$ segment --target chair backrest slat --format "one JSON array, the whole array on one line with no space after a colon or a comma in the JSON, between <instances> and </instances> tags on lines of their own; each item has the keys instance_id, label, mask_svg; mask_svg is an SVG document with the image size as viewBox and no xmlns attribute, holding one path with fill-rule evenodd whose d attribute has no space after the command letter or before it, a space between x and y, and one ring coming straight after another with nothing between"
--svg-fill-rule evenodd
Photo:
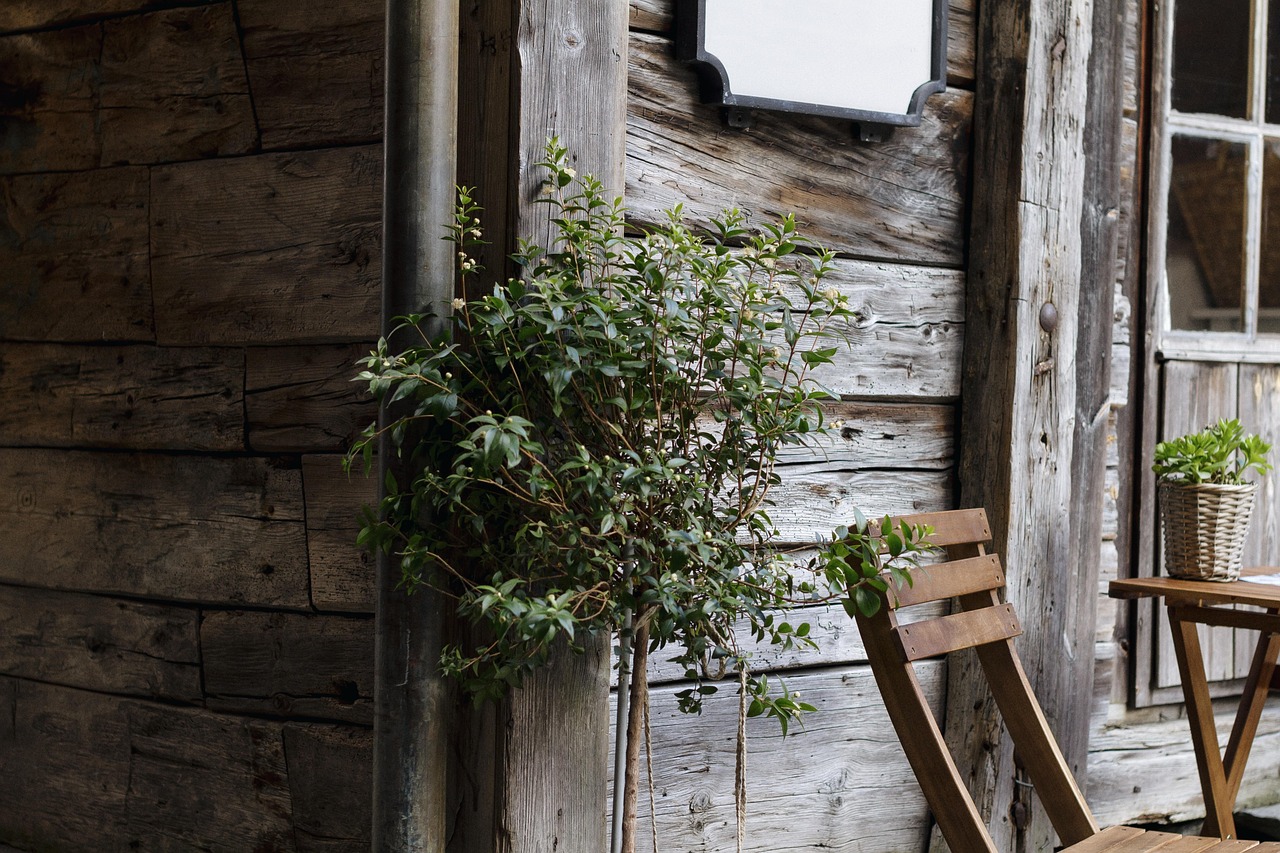
<instances>
[{"instance_id":1,"label":"chair backrest slat","mask_svg":"<svg viewBox=\"0 0 1280 853\"><path fill-rule=\"evenodd\" d=\"M903 657L909 662L944 655L955 651L1010 639L1023 633L1012 605L1003 604L972 611L962 611L935 618L898 626L895 630Z\"/></svg>"},{"instance_id":2,"label":"chair backrest slat","mask_svg":"<svg viewBox=\"0 0 1280 853\"><path fill-rule=\"evenodd\" d=\"M1012 606L999 600L1005 582L998 558L984 554L991 535L985 512L979 509L901 517L909 524L928 524L935 530L929 541L946 549L952 560L916 569L914 586L884 594L884 604L874 616L856 615L875 677L907 756L951 850L994 852L995 848L943 738L915 674L913 661L974 647L1018 753L1063 844L1072 845L1096 834L1099 830L1027 680L1011 639L1022 632ZM959 607L950 615L899 625L896 608L954 597Z\"/></svg>"},{"instance_id":3,"label":"chair backrest slat","mask_svg":"<svg viewBox=\"0 0 1280 853\"><path fill-rule=\"evenodd\" d=\"M913 571L911 583L894 589L889 598L893 607L900 608L967 595L972 593L1001 589L1005 584L1005 577L998 555L985 555L978 557L950 561L939 565L924 565Z\"/></svg>"}]
</instances>

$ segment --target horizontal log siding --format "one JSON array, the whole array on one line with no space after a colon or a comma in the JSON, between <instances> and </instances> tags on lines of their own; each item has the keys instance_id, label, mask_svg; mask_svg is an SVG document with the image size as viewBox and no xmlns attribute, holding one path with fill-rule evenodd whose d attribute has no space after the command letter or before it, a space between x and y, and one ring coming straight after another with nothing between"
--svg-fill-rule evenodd
<instances>
[{"instance_id":1,"label":"horizontal log siding","mask_svg":"<svg viewBox=\"0 0 1280 853\"><path fill-rule=\"evenodd\" d=\"M17 0L0 4L0 222L0 555L0 844L25 849L219 849L349 853L369 850L372 735L372 565L354 545L359 507L373 498L373 482L341 471L341 455L375 410L351 376L378 333L380 287L382 4L353 0Z\"/></svg>"}]
</instances>

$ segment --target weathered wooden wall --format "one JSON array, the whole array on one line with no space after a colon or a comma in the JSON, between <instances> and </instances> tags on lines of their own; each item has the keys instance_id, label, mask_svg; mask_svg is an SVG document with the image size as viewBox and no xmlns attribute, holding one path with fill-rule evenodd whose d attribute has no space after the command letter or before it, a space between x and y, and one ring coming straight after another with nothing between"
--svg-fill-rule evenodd
<instances>
[{"instance_id":1,"label":"weathered wooden wall","mask_svg":"<svg viewBox=\"0 0 1280 853\"><path fill-rule=\"evenodd\" d=\"M922 127L896 130L887 143L861 143L847 122L758 112L750 130L728 129L716 108L699 104L694 72L671 57L671 0L633 0L626 198L635 225L655 222L677 203L697 222L733 205L758 223L793 211L804 231L840 254L834 282L859 313L851 347L822 379L842 396L830 411L845 427L819 447L787 454L773 514L785 540L804 545L849 519L855 506L870 514L938 510L955 506L954 475L960 356L964 345L965 236L973 78L973 3L952 2L948 90L928 100ZM927 810L884 713L854 624L838 609L814 608L797 618L810 620L822 651L777 655L761 649L757 662L822 709L802 730L783 740L773 722L753 719L749 725L747 851L859 850L920 851L928 840ZM733 774L737 706L732 683L710 700L699 719L681 718L672 696L683 677L657 654L651 666L656 829L661 850L720 851L735 849ZM650 810L641 792L641 849L648 849ZM945 673L933 667L927 686L940 702Z\"/></svg>"},{"instance_id":2,"label":"weathered wooden wall","mask_svg":"<svg viewBox=\"0 0 1280 853\"><path fill-rule=\"evenodd\" d=\"M341 473L340 455L374 409L348 378L379 328L383 15L381 0L19 0L0 4L0 391L0 740L0 843L40 850L175 850L368 851L373 674L372 569L354 547L356 508L373 494L370 482Z\"/></svg>"}]
</instances>

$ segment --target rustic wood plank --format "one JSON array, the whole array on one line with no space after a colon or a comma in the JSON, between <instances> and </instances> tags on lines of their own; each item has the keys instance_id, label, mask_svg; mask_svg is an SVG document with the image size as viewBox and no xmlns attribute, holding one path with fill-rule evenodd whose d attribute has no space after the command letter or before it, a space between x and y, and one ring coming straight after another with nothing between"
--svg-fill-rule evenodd
<instances>
[{"instance_id":1,"label":"rustic wood plank","mask_svg":"<svg viewBox=\"0 0 1280 853\"><path fill-rule=\"evenodd\" d=\"M152 267L158 341L177 344L226 343L272 344L369 340L376 337L380 307L381 155L377 146L272 155L177 165L154 170L152 188Z\"/></svg>"},{"instance_id":2,"label":"rustic wood plank","mask_svg":"<svg viewBox=\"0 0 1280 853\"><path fill-rule=\"evenodd\" d=\"M971 87L974 79L974 0L952 0L949 4L947 84L952 86ZM630 0L630 27L634 30L641 30L668 36L673 30L674 0Z\"/></svg>"},{"instance_id":3,"label":"rustic wood plank","mask_svg":"<svg viewBox=\"0 0 1280 853\"><path fill-rule=\"evenodd\" d=\"M779 532L778 544L809 545L822 538L829 538L835 526L849 523L854 518L853 509L860 509L868 517L910 514L945 510L953 508L952 471L923 471L901 470L888 475L882 471L841 471L821 465L778 468L783 481L771 490L769 496L774 504L769 513Z\"/></svg>"},{"instance_id":4,"label":"rustic wood plank","mask_svg":"<svg viewBox=\"0 0 1280 853\"><path fill-rule=\"evenodd\" d=\"M1011 604L1004 604L997 607L961 611L899 628L897 634L901 643L903 656L910 661L921 660L980 645L1008 640L1021 634L1022 628Z\"/></svg>"},{"instance_id":5,"label":"rustic wood plank","mask_svg":"<svg viewBox=\"0 0 1280 853\"><path fill-rule=\"evenodd\" d=\"M1224 417L1234 417L1238 411L1239 389L1239 367L1234 364L1213 364L1169 361L1160 368L1162 383L1162 403L1160 407L1160 441L1200 430ZM1210 682L1236 677L1235 632L1230 629L1199 626L1200 643L1205 653L1205 666ZM1180 684L1172 640L1168 631L1159 626L1157 634L1155 687L1168 687ZM1157 519L1155 535L1160 535L1160 525ZM1162 541L1157 546L1157 553L1162 555ZM1243 677L1248 659L1238 674ZM1162 623L1164 614L1160 613L1159 618ZM1162 562L1159 574L1163 574Z\"/></svg>"},{"instance_id":6,"label":"rustic wood plank","mask_svg":"<svg viewBox=\"0 0 1280 853\"><path fill-rule=\"evenodd\" d=\"M1280 367L1272 365L1241 365L1239 377L1239 417L1247 432L1259 433L1280 448ZM1244 565L1280 565L1280 468L1273 468L1266 476L1252 478L1259 482L1243 558ZM1273 451L1272 461L1280 461L1280 451Z\"/></svg>"},{"instance_id":7,"label":"rustic wood plank","mask_svg":"<svg viewBox=\"0 0 1280 853\"><path fill-rule=\"evenodd\" d=\"M374 505L377 499L377 478L364 475L357 467L349 474L343 471L342 456L308 455L302 461L309 563L313 604L318 610L360 613L374 612L375 588L374 560L368 552L356 546L355 541L361 525L359 515L362 508Z\"/></svg>"},{"instance_id":8,"label":"rustic wood plank","mask_svg":"<svg viewBox=\"0 0 1280 853\"><path fill-rule=\"evenodd\" d=\"M0 442L7 446L84 447L231 451L244 450L244 356L242 350L199 348L157 348L149 346L68 346L37 344L0 344L0 393L9 403L0 413Z\"/></svg>"},{"instance_id":9,"label":"rustic wood plank","mask_svg":"<svg viewBox=\"0 0 1280 853\"><path fill-rule=\"evenodd\" d=\"M963 261L964 195L967 184L968 140L972 97L966 92L953 90L929 99L921 127L898 129L886 143L864 144L853 140L848 122L760 113L750 132L724 132L717 108L699 104L694 73L671 57L670 43L661 37L632 34L628 121L626 194L631 218L639 225L661 221L664 211L680 203L695 222L736 206L758 221L794 212L806 233L835 250L862 257L959 267Z\"/></svg>"},{"instance_id":10,"label":"rustic wood plank","mask_svg":"<svg viewBox=\"0 0 1280 853\"><path fill-rule=\"evenodd\" d=\"M149 174L145 168L132 167L67 174L16 176L0 179L0 268L5 270L5 286L0 289L0 339L90 341L153 340L148 241Z\"/></svg>"},{"instance_id":11,"label":"rustic wood plank","mask_svg":"<svg viewBox=\"0 0 1280 853\"><path fill-rule=\"evenodd\" d=\"M283 468L266 459L212 459L199 457L36 450L0 450L0 542L0 581L49 588L138 595L169 600L309 608L300 471Z\"/></svg>"},{"instance_id":12,"label":"rustic wood plank","mask_svg":"<svg viewBox=\"0 0 1280 853\"><path fill-rule=\"evenodd\" d=\"M9 93L0 106L0 173L87 169L101 163L101 137L97 131L99 80L98 58L104 45L100 26L87 26L53 32L0 38L0 75Z\"/></svg>"},{"instance_id":13,"label":"rustic wood plank","mask_svg":"<svg viewBox=\"0 0 1280 853\"><path fill-rule=\"evenodd\" d=\"M215 710L244 713L260 713L297 718L316 718L373 724L373 620L347 617L234 611L207 613L199 626L208 707Z\"/></svg>"},{"instance_id":14,"label":"rustic wood plank","mask_svg":"<svg viewBox=\"0 0 1280 853\"><path fill-rule=\"evenodd\" d=\"M998 590L1004 586L1005 580L998 556L987 555L926 566L912 573L912 584L897 589L890 597L890 602L895 609L914 606L922 603L948 599L981 591Z\"/></svg>"},{"instance_id":15,"label":"rustic wood plank","mask_svg":"<svg viewBox=\"0 0 1280 853\"><path fill-rule=\"evenodd\" d=\"M0 839L26 849L84 849L87 843L102 844L105 839L125 839L125 807L129 781L129 729L120 698L0 676L0 756Z\"/></svg>"},{"instance_id":16,"label":"rustic wood plank","mask_svg":"<svg viewBox=\"0 0 1280 853\"><path fill-rule=\"evenodd\" d=\"M101 62L102 85L97 120L101 132L101 164L160 162L247 153L255 149L258 138L232 4L224 3L209 6L182 8L104 22Z\"/></svg>"},{"instance_id":17,"label":"rustic wood plank","mask_svg":"<svg viewBox=\"0 0 1280 853\"><path fill-rule=\"evenodd\" d=\"M0 7L0 32L39 29L141 11L173 3L175 0L6 0ZM183 5L217 2L217 0L182 0Z\"/></svg>"},{"instance_id":18,"label":"rustic wood plank","mask_svg":"<svg viewBox=\"0 0 1280 853\"><path fill-rule=\"evenodd\" d=\"M784 739L774 721L759 717L748 721L748 757L747 850L756 853L778 850L920 850L928 836L928 814L922 795L891 726L868 667L836 667L787 676L786 686L820 709ZM733 786L737 712L736 689L730 681L708 701L701 716L679 714L672 694L688 685L657 687L651 693L659 849L704 853L734 849L735 827ZM931 662L918 666L925 692L936 713L941 702L944 675L941 663ZM650 818L647 797L640 796L638 824L647 828Z\"/></svg>"},{"instance_id":19,"label":"rustic wood plank","mask_svg":"<svg viewBox=\"0 0 1280 853\"><path fill-rule=\"evenodd\" d=\"M824 462L833 467L857 466L866 468L945 469L954 466L956 407L919 402L906 404L862 402L840 402L824 406L824 417L832 432L813 438L809 445L787 446L781 449L778 458L781 464L798 464Z\"/></svg>"},{"instance_id":20,"label":"rustic wood plank","mask_svg":"<svg viewBox=\"0 0 1280 853\"><path fill-rule=\"evenodd\" d=\"M139 842L141 849L183 849L294 850L289 783L290 769L286 762L281 724L129 701L120 707L128 722L127 771L128 788L124 811L128 835ZM306 768L291 768L304 774Z\"/></svg>"},{"instance_id":21,"label":"rustic wood plank","mask_svg":"<svg viewBox=\"0 0 1280 853\"><path fill-rule=\"evenodd\" d=\"M355 361L371 352L372 344L363 343L345 346L252 348L247 351L245 378L245 411L248 446L257 451L341 451L347 449L363 428L377 419L377 404L369 395L364 384L353 381L359 369Z\"/></svg>"},{"instance_id":22,"label":"rustic wood plank","mask_svg":"<svg viewBox=\"0 0 1280 853\"><path fill-rule=\"evenodd\" d=\"M286 760L290 768L303 768L305 772L291 772L289 776L294 837L298 853L364 853L370 849L373 732L366 729L342 727L288 724L284 728L284 744Z\"/></svg>"},{"instance_id":23,"label":"rustic wood plank","mask_svg":"<svg viewBox=\"0 0 1280 853\"><path fill-rule=\"evenodd\" d=\"M295 148L377 141L381 138L383 121L384 5L360 0L242 0L237 4L243 32L245 57L264 149Z\"/></svg>"},{"instance_id":24,"label":"rustic wood plank","mask_svg":"<svg viewBox=\"0 0 1280 853\"><path fill-rule=\"evenodd\" d=\"M0 646L0 668L6 675L99 691L194 702L202 700L196 610L87 595L0 585L0 634L8 641Z\"/></svg>"}]
</instances>

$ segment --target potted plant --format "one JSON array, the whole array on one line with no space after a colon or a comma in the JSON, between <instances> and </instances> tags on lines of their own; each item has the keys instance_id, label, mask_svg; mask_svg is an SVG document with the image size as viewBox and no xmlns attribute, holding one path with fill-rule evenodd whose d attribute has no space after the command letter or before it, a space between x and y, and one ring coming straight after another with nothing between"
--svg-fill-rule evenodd
<instances>
[{"instance_id":1,"label":"potted plant","mask_svg":"<svg viewBox=\"0 0 1280 853\"><path fill-rule=\"evenodd\" d=\"M790 624L777 611L794 603L840 598L850 607L875 608L886 563L910 564L928 531L858 520L804 566L776 552L769 497L779 451L833 428L822 407L832 396L813 379L812 370L831 364L855 318L839 289L825 283L834 257L798 235L791 217L749 232L738 212L727 212L697 234L673 211L666 223L636 236L626 234L620 201L606 199L597 180L576 175L555 141L546 148L546 198L559 240L551 248L523 244L515 259L522 275L502 283L484 278L469 252L482 238L479 209L464 188L449 234L457 247L461 284L447 333L395 352L383 339L358 376L395 413L380 428L416 474L410 482L388 481L382 505L368 515L359 541L397 555L407 592L425 584L444 593L476 631L447 650L441 665L478 699L497 697L543 663L556 643L577 644L588 633L607 632L632 641L634 661L621 661L620 687L631 672L627 775L632 778L647 705L645 658L650 651L673 646L691 684L678 696L683 710L696 712L722 676L736 682L742 714L772 716L785 725L812 708L776 680L754 673L734 634L743 625L760 640L783 646L813 646L808 624ZM369 460L381 432L370 425L348 458ZM405 317L402 332L418 333L425 317Z\"/></svg>"},{"instance_id":2,"label":"potted plant","mask_svg":"<svg viewBox=\"0 0 1280 853\"><path fill-rule=\"evenodd\" d=\"M1248 472L1266 473L1271 467L1266 457L1272 447L1256 435L1246 435L1239 420L1221 420L1201 431L1157 444L1153 468L1158 478L1158 496L1162 519L1165 571L1171 577L1232 582L1240 576L1243 545L1246 537L1257 483L1244 480Z\"/></svg>"}]
</instances>

